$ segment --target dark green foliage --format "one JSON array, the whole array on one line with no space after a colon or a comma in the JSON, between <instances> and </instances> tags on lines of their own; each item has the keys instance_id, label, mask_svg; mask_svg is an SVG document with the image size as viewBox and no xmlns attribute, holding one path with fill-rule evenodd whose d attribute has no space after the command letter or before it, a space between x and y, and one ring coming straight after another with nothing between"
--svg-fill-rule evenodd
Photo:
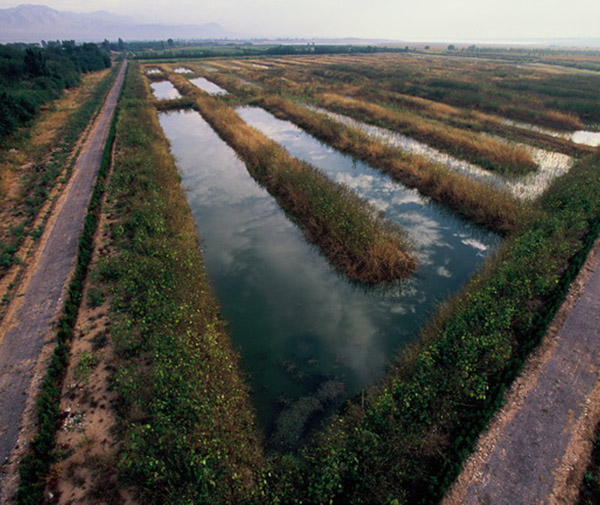
<instances>
[{"instance_id":1,"label":"dark green foliage","mask_svg":"<svg viewBox=\"0 0 600 505\"><path fill-rule=\"evenodd\" d=\"M17 505L38 505L44 501L44 490L49 469L55 458L55 436L59 414L60 396L63 378L68 364L70 342L73 336L73 331L82 297L82 291L93 249L93 237L97 227L104 188L104 182L110 167L112 147L114 140L115 123L113 123L105 149L95 188L91 199L79 244L78 258L74 274L69 286L68 293L61 318L58 323L57 344L37 402L37 408L39 431L30 446L30 451L23 459L20 466L20 481L16 501Z\"/></svg>"},{"instance_id":2,"label":"dark green foliage","mask_svg":"<svg viewBox=\"0 0 600 505\"><path fill-rule=\"evenodd\" d=\"M586 471L580 490L578 505L597 505L600 501L600 428L596 433L594 448L592 454L590 463Z\"/></svg>"},{"instance_id":3,"label":"dark green foliage","mask_svg":"<svg viewBox=\"0 0 600 505\"><path fill-rule=\"evenodd\" d=\"M275 56L313 54L359 54L383 52L405 52L405 49L370 46L330 45L285 45L267 46L245 45L209 45L203 46L195 42L191 47L182 47L178 49L166 49L168 44L164 42L152 43L127 43L129 49L141 51L134 58L143 60L150 59L160 59L164 60L184 58L188 59L195 58L252 56ZM143 52L152 44L154 51Z\"/></svg>"},{"instance_id":4,"label":"dark green foliage","mask_svg":"<svg viewBox=\"0 0 600 505\"><path fill-rule=\"evenodd\" d=\"M66 41L61 44L41 49L36 47L19 48L0 45L0 140L36 116L40 106L59 96L63 89L73 87L79 84L81 74L110 67L111 63L109 54L94 43L77 46L74 42Z\"/></svg>"}]
</instances>

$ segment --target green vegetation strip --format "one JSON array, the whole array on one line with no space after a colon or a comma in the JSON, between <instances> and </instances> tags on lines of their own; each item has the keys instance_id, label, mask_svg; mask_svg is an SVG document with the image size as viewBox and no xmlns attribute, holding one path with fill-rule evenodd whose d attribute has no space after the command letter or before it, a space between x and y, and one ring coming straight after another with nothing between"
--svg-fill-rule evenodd
<instances>
[{"instance_id":1,"label":"green vegetation strip","mask_svg":"<svg viewBox=\"0 0 600 505\"><path fill-rule=\"evenodd\" d=\"M73 152L75 146L88 124L99 112L119 70L117 64L110 74L98 85L93 94L69 119L56 136L58 147L51 155L49 162L42 165L39 161L36 169L30 171L23 182L23 194L26 195L24 202L24 220L10 230L10 236L0 241L0 277L15 263L18 250L28 233L34 233L31 228L41 208L48 198L52 189L70 157L71 161L67 169L69 176L76 160L76 156Z\"/></svg>"},{"instance_id":2,"label":"green vegetation strip","mask_svg":"<svg viewBox=\"0 0 600 505\"><path fill-rule=\"evenodd\" d=\"M404 153L395 148L387 146L354 128L342 124L326 116L294 103L282 97L270 96L255 99L255 102L279 116L295 123L320 139L330 144L341 151L352 155L389 174L407 186L417 188L421 193L450 208L474 222L503 233L509 232L517 228L526 214L526 206L504 191L463 176L441 165L432 163L422 157Z\"/></svg>"},{"instance_id":3,"label":"green vegetation strip","mask_svg":"<svg viewBox=\"0 0 600 505\"><path fill-rule=\"evenodd\" d=\"M423 334L421 345L406 352L402 361L391 369L381 386L369 392L365 407L358 401L348 402L345 411L335 417L326 431L297 457L285 456L281 465L274 466L270 503L336 503L343 504L380 503L435 504L460 472L462 462L472 450L477 438L501 403L504 391L520 371L528 355L540 341L600 231L600 153L578 163L572 171L556 181L539 202L543 213L520 232L507 240L495 257L458 297L446 303Z\"/></svg>"},{"instance_id":4,"label":"green vegetation strip","mask_svg":"<svg viewBox=\"0 0 600 505\"><path fill-rule=\"evenodd\" d=\"M184 77L171 74L170 79L183 95L196 97L196 108L226 142L233 147L246 164L251 175L264 186L278 201L281 207L301 224L309 240L318 245L331 262L341 271L358 282L375 283L403 278L415 271L416 259L407 252L408 246L403 232L384 221L370 205L360 199L347 188L332 181L319 170L290 156L283 148L243 122L233 110L222 102L200 91Z\"/></svg>"},{"instance_id":5,"label":"green vegetation strip","mask_svg":"<svg viewBox=\"0 0 600 505\"><path fill-rule=\"evenodd\" d=\"M591 459L585 474L580 490L578 505L597 505L600 501L600 426L595 435L594 447L592 452Z\"/></svg>"},{"instance_id":6,"label":"green vegetation strip","mask_svg":"<svg viewBox=\"0 0 600 505\"><path fill-rule=\"evenodd\" d=\"M249 403L248 390L239 374L238 357L233 351L204 271L195 225L181 187L178 172L144 83L135 66L130 65L120 106L115 165L108 192L111 203L111 254L99 262L98 272L111 296L111 334L117 358L114 387L120 398L121 435L124 439L119 465L123 481L137 486L145 499L160 504L243 503L259 500L258 471L263 465L260 439Z\"/></svg>"},{"instance_id":7,"label":"green vegetation strip","mask_svg":"<svg viewBox=\"0 0 600 505\"><path fill-rule=\"evenodd\" d=\"M49 469L52 463L56 460L55 445L56 428L59 422L61 389L69 358L70 343L74 336L73 332L82 298L82 293L94 247L93 241L99 218L105 186L105 182L111 163L112 147L115 135L115 123L113 122L104 152L79 243L77 262L64 305L63 313L58 323L57 343L37 402L38 427L39 431L31 443L29 451L20 464L20 481L16 501L18 505L36 505L44 502L44 490Z\"/></svg>"}]
</instances>

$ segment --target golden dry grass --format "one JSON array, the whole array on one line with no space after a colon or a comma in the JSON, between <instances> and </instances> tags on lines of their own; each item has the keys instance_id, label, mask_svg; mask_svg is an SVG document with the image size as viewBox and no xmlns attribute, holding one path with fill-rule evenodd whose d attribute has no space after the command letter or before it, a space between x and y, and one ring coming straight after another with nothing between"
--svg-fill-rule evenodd
<instances>
[{"instance_id":1,"label":"golden dry grass","mask_svg":"<svg viewBox=\"0 0 600 505\"><path fill-rule=\"evenodd\" d=\"M525 142L529 142L538 147L574 156L578 156L592 153L596 150L591 146L575 143L564 138L552 136L539 132L510 125L503 118L496 115L475 110L470 110L451 106L441 102L383 90L374 91L372 87L345 85L335 87L331 86L329 91L354 97L373 102L381 102L415 111L437 120L441 120L471 131L484 131Z\"/></svg>"},{"instance_id":2,"label":"golden dry grass","mask_svg":"<svg viewBox=\"0 0 600 505\"><path fill-rule=\"evenodd\" d=\"M530 172L536 169L536 165L529 152L520 147L477 134L469 133L417 115L389 109L379 105L333 93L323 93L316 97L322 106L349 114L393 129L446 151L452 154L480 164L486 168L506 174L521 174Z\"/></svg>"},{"instance_id":3,"label":"golden dry grass","mask_svg":"<svg viewBox=\"0 0 600 505\"><path fill-rule=\"evenodd\" d=\"M416 269L416 260L407 250L408 246L403 234L396 228L385 226L375 216L374 210L348 190L331 181L318 170L290 156L284 149L255 129L249 126L229 107L220 101L200 91L182 76L171 74L169 79L183 95L196 97L196 107L211 126L234 149L247 165L249 172L277 198L281 206L301 223L309 240L318 245L333 264L351 278L360 282L375 283L406 277Z\"/></svg>"},{"instance_id":4,"label":"golden dry grass","mask_svg":"<svg viewBox=\"0 0 600 505\"><path fill-rule=\"evenodd\" d=\"M322 114L317 113L277 96L268 96L257 100L258 103L278 115L295 123L336 148L359 158L392 176L408 186L416 188L423 194L449 207L473 221L503 233L510 232L520 225L527 211L525 205L519 202L506 191L486 185L461 175L445 167L430 162L422 157L403 153L372 138L363 132L337 122Z\"/></svg>"}]
</instances>

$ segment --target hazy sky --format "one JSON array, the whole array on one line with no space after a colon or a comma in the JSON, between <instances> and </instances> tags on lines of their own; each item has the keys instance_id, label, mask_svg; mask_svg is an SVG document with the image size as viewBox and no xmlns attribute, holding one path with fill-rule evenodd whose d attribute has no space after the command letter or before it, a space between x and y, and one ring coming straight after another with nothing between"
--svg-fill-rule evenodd
<instances>
[{"instance_id":1,"label":"hazy sky","mask_svg":"<svg viewBox=\"0 0 600 505\"><path fill-rule=\"evenodd\" d=\"M388 38L404 40L432 40L515 39L535 37L550 38L573 37L600 37L600 0L281 0L47 0L39 2L56 9L83 12L103 10L134 17L139 22L198 24L209 22L221 23L226 29L250 35L320 37L345 37ZM13 7L23 2L0 0L0 8Z\"/></svg>"}]
</instances>

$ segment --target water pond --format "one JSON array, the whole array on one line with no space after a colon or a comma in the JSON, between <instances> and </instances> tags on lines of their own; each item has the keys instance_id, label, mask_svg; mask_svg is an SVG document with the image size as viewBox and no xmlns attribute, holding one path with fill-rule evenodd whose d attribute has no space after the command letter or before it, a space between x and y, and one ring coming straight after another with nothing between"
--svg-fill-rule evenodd
<instances>
[{"instance_id":1,"label":"water pond","mask_svg":"<svg viewBox=\"0 0 600 505\"><path fill-rule=\"evenodd\" d=\"M583 130L579 130L572 132L559 131L523 122L516 121L508 119L504 119L503 122L509 125L547 135L566 139L578 144L582 144L595 147L600 145L600 131Z\"/></svg>"},{"instance_id":2,"label":"water pond","mask_svg":"<svg viewBox=\"0 0 600 505\"><path fill-rule=\"evenodd\" d=\"M190 80L190 82L196 86L209 94L214 95L221 95L228 94L227 90L224 89L212 82L203 77L199 77Z\"/></svg>"},{"instance_id":3,"label":"water pond","mask_svg":"<svg viewBox=\"0 0 600 505\"><path fill-rule=\"evenodd\" d=\"M252 390L252 399L270 448L283 451L296 449L310 430L314 428L348 396L375 382L400 350L417 335L418 330L440 301L458 290L477 269L500 241L497 236L475 227L366 166L336 152L259 109L246 108L240 111L246 120L267 130L295 154L327 166L329 176L348 184L409 231L419 260L418 273L409 280L377 288L367 288L354 284L336 272L315 247L306 242L300 229L284 214L271 196L252 179L234 151L224 143L196 111L173 111L160 114L160 121L177 161L186 193L201 236L205 265L235 346L240 351L244 372Z\"/></svg>"},{"instance_id":4,"label":"water pond","mask_svg":"<svg viewBox=\"0 0 600 505\"><path fill-rule=\"evenodd\" d=\"M177 90L170 81L161 81L157 82L150 83L150 84L154 97L159 100L165 100L181 98L181 94Z\"/></svg>"}]
</instances>

